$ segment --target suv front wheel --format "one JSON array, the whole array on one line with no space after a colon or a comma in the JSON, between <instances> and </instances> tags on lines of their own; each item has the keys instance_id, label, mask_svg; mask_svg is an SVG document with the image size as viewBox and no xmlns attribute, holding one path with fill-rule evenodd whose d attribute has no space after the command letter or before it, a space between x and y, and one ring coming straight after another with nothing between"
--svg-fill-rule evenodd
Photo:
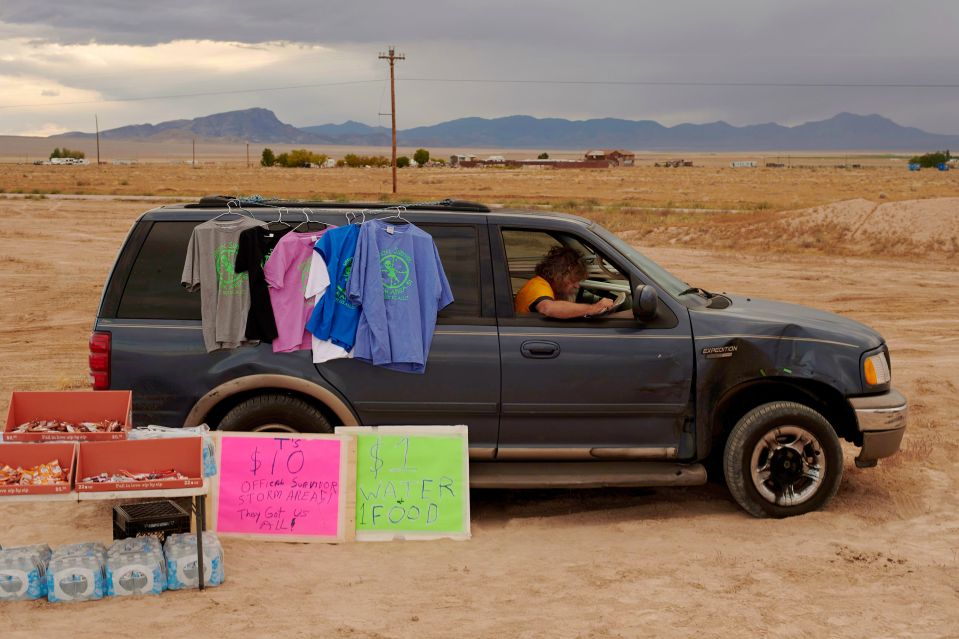
<instances>
[{"instance_id":1,"label":"suv front wheel","mask_svg":"<svg viewBox=\"0 0 959 639\"><path fill-rule=\"evenodd\" d=\"M842 450L834 429L821 414L807 406L792 402L779 401L765 404L750 411L738 421L728 438L724 453L724 472L731 495L746 511L757 517L771 516L780 518L802 514L821 508L834 496L839 486L843 470Z\"/></svg>"},{"instance_id":2,"label":"suv front wheel","mask_svg":"<svg viewBox=\"0 0 959 639\"><path fill-rule=\"evenodd\" d=\"M264 394L245 400L233 407L220 421L219 430L228 431L276 432L332 433L333 429L327 418L313 406L299 398L280 394Z\"/></svg>"}]
</instances>

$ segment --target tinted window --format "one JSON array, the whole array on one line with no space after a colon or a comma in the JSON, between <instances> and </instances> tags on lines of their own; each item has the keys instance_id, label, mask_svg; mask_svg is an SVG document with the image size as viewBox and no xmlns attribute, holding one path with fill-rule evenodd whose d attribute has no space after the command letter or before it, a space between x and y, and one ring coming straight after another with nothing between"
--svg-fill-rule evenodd
<instances>
[{"instance_id":1,"label":"tinted window","mask_svg":"<svg viewBox=\"0 0 959 639\"><path fill-rule=\"evenodd\" d=\"M420 228L432 235L435 243L454 297L454 302L438 314L440 318L465 317L479 317L481 313L481 298L478 245L476 228L472 226L450 226L419 224Z\"/></svg>"},{"instance_id":2,"label":"tinted window","mask_svg":"<svg viewBox=\"0 0 959 639\"><path fill-rule=\"evenodd\" d=\"M134 263L124 289L117 312L117 318L141 319L200 320L200 293L188 293L180 283L189 239L196 222L156 222L152 227Z\"/></svg>"},{"instance_id":3,"label":"tinted window","mask_svg":"<svg viewBox=\"0 0 959 639\"><path fill-rule=\"evenodd\" d=\"M117 314L118 318L137 319L200 320L200 293L188 293L180 283L187 246L196 222L156 222L152 227L135 261L121 298ZM474 226L419 225L422 229L431 234L435 242L455 299L454 303L439 313L439 318L466 317L480 317L481 305L477 232Z\"/></svg>"}]
</instances>

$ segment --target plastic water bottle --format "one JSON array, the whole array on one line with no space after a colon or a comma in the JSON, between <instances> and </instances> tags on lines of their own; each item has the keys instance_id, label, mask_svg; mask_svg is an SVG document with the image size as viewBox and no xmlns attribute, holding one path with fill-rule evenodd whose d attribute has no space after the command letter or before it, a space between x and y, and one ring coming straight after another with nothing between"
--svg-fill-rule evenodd
<instances>
[{"instance_id":1,"label":"plastic water bottle","mask_svg":"<svg viewBox=\"0 0 959 639\"><path fill-rule=\"evenodd\" d=\"M9 548L0 552L0 601L31 600L45 597L47 593L45 573L51 554L50 548L44 545Z\"/></svg>"},{"instance_id":2,"label":"plastic water bottle","mask_svg":"<svg viewBox=\"0 0 959 639\"><path fill-rule=\"evenodd\" d=\"M199 579L197 567L197 543L195 534L175 534L168 537L164 545L167 573L167 585L170 590L175 590L198 587ZM204 586L217 586L224 582L223 555L222 546L214 533L204 532L203 540Z\"/></svg>"},{"instance_id":3,"label":"plastic water bottle","mask_svg":"<svg viewBox=\"0 0 959 639\"><path fill-rule=\"evenodd\" d=\"M74 544L58 548L51 557L47 572L47 595L50 602L69 602L101 599L105 592L105 568L107 553L103 545L98 543L88 543L84 544Z\"/></svg>"}]
</instances>

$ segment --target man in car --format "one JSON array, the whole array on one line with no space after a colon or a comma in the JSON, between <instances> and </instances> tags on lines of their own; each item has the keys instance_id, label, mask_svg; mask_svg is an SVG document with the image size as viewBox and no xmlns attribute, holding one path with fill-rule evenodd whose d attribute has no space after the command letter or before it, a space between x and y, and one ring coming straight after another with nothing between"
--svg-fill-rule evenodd
<instances>
[{"instance_id":1,"label":"man in car","mask_svg":"<svg viewBox=\"0 0 959 639\"><path fill-rule=\"evenodd\" d=\"M517 314L535 312L546 317L561 319L567 319L596 316L609 311L614 305L612 300L604 298L593 304L578 303L569 300L574 299L581 280L586 279L587 267L581 256L575 249L565 246L557 246L552 248L535 268L536 275L525 284L515 297L514 308Z\"/></svg>"}]
</instances>

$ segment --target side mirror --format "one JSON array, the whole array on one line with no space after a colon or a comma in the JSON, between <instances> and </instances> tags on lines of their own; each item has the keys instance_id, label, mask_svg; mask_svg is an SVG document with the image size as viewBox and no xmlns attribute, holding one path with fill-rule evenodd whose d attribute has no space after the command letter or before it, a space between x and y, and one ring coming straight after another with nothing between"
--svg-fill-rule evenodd
<instances>
[{"instance_id":1,"label":"side mirror","mask_svg":"<svg viewBox=\"0 0 959 639\"><path fill-rule=\"evenodd\" d=\"M635 287L632 298L632 304L633 314L636 319L642 321L648 321L654 318L658 312L659 299L656 290L650 286L640 284Z\"/></svg>"}]
</instances>

